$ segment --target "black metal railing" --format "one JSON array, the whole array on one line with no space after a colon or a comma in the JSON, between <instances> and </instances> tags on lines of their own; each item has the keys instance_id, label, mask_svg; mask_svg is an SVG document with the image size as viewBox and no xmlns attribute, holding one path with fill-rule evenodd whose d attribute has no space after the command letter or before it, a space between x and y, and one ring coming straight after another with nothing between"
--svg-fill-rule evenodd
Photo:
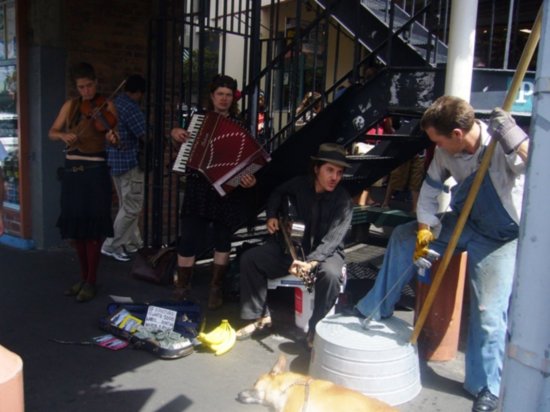
<instances>
[{"instance_id":1,"label":"black metal railing","mask_svg":"<svg viewBox=\"0 0 550 412\"><path fill-rule=\"evenodd\" d=\"M294 85L297 81L294 74L299 68L299 60L275 61L267 71L266 57L273 61L273 54L289 53L294 56L298 54L295 49L306 35L315 40L307 46L317 49L321 35L317 19L303 31L300 10L306 10L308 2L299 0L294 5L295 11L293 19L294 41L287 45L287 38L292 26L286 23L284 30L279 20L282 7L289 7L281 1L271 1L268 20L263 24L259 2L252 1L227 2L223 1L161 1L157 17L151 21L149 49L150 64L148 74L149 85L147 107L148 128L153 141L152 148L146 156L152 161L152 168L147 177L147 191L144 215L144 237L147 243L156 245L173 242L178 235L178 213L184 179L170 171L171 162L175 157L177 151L168 135L173 126L185 126L193 109L204 107L209 80L218 72L228 72L227 62L232 58L229 46L231 36L241 38L242 74L237 79L240 85L244 85L241 106L243 117L257 136L258 99L260 90L264 91L264 98L274 110L269 111L264 136L273 136L273 127L282 124L284 115L279 116L280 122L276 121L278 112L282 113L296 105L297 94ZM314 79L320 71L320 61L316 53L313 63ZM294 82L284 87L284 81L281 76L286 76ZM273 93L277 93L277 108L273 107ZM260 89L260 81L271 86ZM321 88L320 77L314 80Z\"/></svg>"},{"instance_id":2,"label":"black metal railing","mask_svg":"<svg viewBox=\"0 0 550 412\"><path fill-rule=\"evenodd\" d=\"M274 152L297 132L297 126L318 103L324 108L337 103L339 88L366 84L372 77L372 70L391 69L411 60L403 55L415 57L415 66L438 66L445 61L445 51L449 22L450 0L391 0L320 1L306 0L261 2L254 0L225 1L215 0L165 0L159 2L158 11L150 26L147 115L150 134L153 141L152 149L147 155L154 165L147 177L147 195L144 221L146 242L157 245L171 242L178 236L178 211L184 182L181 177L171 172L171 162L177 152L169 136L170 129L176 125L185 126L193 110L204 106L209 81L218 71L236 76L243 93L240 105L243 119L269 152ZM513 68L517 59L514 44L521 51L523 22L532 21L541 0L498 2L494 0L480 0L476 48L477 54L487 67ZM304 106L300 106L301 98L310 92L318 96ZM235 61L242 62L237 75L233 74ZM534 11L532 17L527 10L530 4ZM366 38L376 38L377 43L370 43ZM260 113L264 128L259 128Z\"/></svg>"}]
</instances>

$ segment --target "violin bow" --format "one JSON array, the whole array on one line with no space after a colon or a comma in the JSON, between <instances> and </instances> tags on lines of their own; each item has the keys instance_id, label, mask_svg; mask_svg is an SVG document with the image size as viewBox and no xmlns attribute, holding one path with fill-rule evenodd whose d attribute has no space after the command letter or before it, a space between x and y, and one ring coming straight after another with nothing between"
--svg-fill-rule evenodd
<instances>
[{"instance_id":1,"label":"violin bow","mask_svg":"<svg viewBox=\"0 0 550 412\"><path fill-rule=\"evenodd\" d=\"M94 108L93 113L89 116L94 119L97 115L104 107L120 90L126 83L128 79L124 79L102 104Z\"/></svg>"},{"instance_id":2,"label":"violin bow","mask_svg":"<svg viewBox=\"0 0 550 412\"><path fill-rule=\"evenodd\" d=\"M121 149L120 141L120 137L119 137L117 132L112 128L110 126L103 116L101 111L104 107L122 88L126 83L128 78L124 79L102 104L96 107L95 108L90 117L94 120L99 114L99 119L105 128L112 131L115 134L117 142L114 146L118 149Z\"/></svg>"}]
</instances>

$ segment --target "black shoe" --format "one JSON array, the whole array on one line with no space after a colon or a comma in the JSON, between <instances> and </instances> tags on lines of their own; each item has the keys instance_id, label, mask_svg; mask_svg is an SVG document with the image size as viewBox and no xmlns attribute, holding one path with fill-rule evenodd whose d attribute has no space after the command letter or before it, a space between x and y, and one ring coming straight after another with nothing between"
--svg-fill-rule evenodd
<instances>
[{"instance_id":1,"label":"black shoe","mask_svg":"<svg viewBox=\"0 0 550 412\"><path fill-rule=\"evenodd\" d=\"M498 397L492 394L489 389L485 387L480 391L475 400L472 408L472 412L492 412L497 411L498 401Z\"/></svg>"},{"instance_id":2,"label":"black shoe","mask_svg":"<svg viewBox=\"0 0 550 412\"><path fill-rule=\"evenodd\" d=\"M354 306L347 306L342 308L341 309L339 313L344 316L348 316L357 317L364 320L365 316Z\"/></svg>"},{"instance_id":3,"label":"black shoe","mask_svg":"<svg viewBox=\"0 0 550 412\"><path fill-rule=\"evenodd\" d=\"M272 326L271 319L267 321L258 320L243 327L236 331L236 340L242 341L251 338L260 339L266 337L272 333Z\"/></svg>"}]
</instances>

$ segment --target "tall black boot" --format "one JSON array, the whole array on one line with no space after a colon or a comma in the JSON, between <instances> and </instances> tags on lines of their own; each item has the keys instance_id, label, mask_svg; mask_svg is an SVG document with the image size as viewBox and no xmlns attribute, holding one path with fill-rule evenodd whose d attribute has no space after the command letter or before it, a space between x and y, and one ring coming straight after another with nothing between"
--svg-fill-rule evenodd
<instances>
[{"instance_id":1,"label":"tall black boot","mask_svg":"<svg viewBox=\"0 0 550 412\"><path fill-rule=\"evenodd\" d=\"M220 265L214 263L212 269L212 279L210 285L209 295L208 302L208 309L212 309L211 310L220 308L223 304L223 282L225 274L228 268L228 265Z\"/></svg>"},{"instance_id":2,"label":"tall black boot","mask_svg":"<svg viewBox=\"0 0 550 412\"><path fill-rule=\"evenodd\" d=\"M176 272L176 276L174 282L175 289L173 295L176 300L185 300L188 296L191 289L191 282L193 271L193 267L177 267Z\"/></svg>"}]
</instances>

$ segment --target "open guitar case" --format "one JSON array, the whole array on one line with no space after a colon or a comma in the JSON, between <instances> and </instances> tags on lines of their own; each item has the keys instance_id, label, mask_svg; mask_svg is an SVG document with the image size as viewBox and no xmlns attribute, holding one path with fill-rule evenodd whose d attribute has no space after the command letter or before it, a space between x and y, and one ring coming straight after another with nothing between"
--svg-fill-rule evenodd
<instances>
[{"instance_id":1,"label":"open guitar case","mask_svg":"<svg viewBox=\"0 0 550 412\"><path fill-rule=\"evenodd\" d=\"M107 315L99 319L99 327L103 330L129 342L133 348L146 350L162 359L176 359L187 356L194 352L194 347L201 344L197 337L203 320L199 304L188 301L177 302L173 301L156 301L151 303L110 303L107 308ZM141 331L129 331L118 326L113 321L113 317L118 313L124 310L144 323L150 305L178 312L173 330L153 333L144 335Z\"/></svg>"}]
</instances>

